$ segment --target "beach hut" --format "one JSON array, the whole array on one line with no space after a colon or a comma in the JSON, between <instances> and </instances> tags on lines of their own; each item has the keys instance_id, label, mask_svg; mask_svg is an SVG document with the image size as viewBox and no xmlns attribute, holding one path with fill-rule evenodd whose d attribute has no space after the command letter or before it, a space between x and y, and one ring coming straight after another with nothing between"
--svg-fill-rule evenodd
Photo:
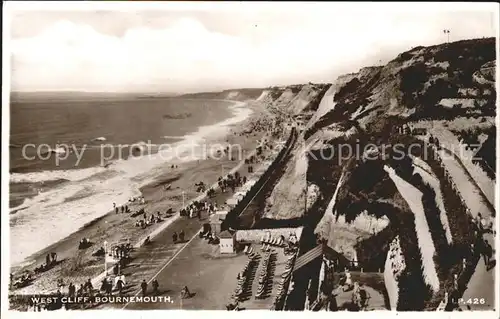
<instances>
[{"instance_id":1,"label":"beach hut","mask_svg":"<svg viewBox=\"0 0 500 319\"><path fill-rule=\"evenodd\" d=\"M219 236L220 240L219 247L220 245L220 253L223 254L230 254L235 252L235 239L234 235L233 235L227 231L222 231Z\"/></svg>"},{"instance_id":2,"label":"beach hut","mask_svg":"<svg viewBox=\"0 0 500 319\"><path fill-rule=\"evenodd\" d=\"M234 197L229 199L224 203L227 205L233 207L237 205L239 200L239 198L238 197Z\"/></svg>"}]
</instances>

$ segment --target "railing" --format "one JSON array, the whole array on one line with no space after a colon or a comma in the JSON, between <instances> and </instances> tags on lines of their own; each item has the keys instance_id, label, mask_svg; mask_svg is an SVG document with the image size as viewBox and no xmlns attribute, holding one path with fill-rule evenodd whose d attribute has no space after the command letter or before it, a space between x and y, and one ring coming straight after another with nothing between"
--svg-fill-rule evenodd
<instances>
[{"instance_id":1,"label":"railing","mask_svg":"<svg viewBox=\"0 0 500 319\"><path fill-rule=\"evenodd\" d=\"M318 246L310 250L306 253L297 258L293 271L294 272L298 270L321 255L322 255L323 251L323 249L322 245L318 245Z\"/></svg>"}]
</instances>

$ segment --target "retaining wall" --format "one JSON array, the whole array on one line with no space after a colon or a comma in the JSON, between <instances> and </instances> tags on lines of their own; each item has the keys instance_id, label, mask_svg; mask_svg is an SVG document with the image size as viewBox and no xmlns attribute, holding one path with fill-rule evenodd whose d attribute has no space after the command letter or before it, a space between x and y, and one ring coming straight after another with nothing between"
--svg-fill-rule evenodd
<instances>
[{"instance_id":1,"label":"retaining wall","mask_svg":"<svg viewBox=\"0 0 500 319\"><path fill-rule=\"evenodd\" d=\"M281 163L285 156L289 153L291 144L296 140L298 134L296 128L292 128L292 130L284 146L280 151L275 159L271 164L261 176L258 181L254 184L246 194L236 205L228 214L225 220L222 225L222 230L226 230L233 225L234 228L234 223L238 217L245 209L250 203L257 194L267 182L272 173L277 169L279 164Z\"/></svg>"}]
</instances>

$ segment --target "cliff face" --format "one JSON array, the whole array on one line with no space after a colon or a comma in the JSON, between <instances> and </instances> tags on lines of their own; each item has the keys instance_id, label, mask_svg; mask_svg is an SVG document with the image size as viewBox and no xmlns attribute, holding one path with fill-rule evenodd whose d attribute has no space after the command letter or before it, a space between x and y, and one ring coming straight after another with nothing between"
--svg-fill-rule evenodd
<instances>
[{"instance_id":1,"label":"cliff face","mask_svg":"<svg viewBox=\"0 0 500 319\"><path fill-rule=\"evenodd\" d=\"M267 93L277 95L276 105L285 105L288 100L292 114L308 115L298 142L280 180L267 201L265 217L273 219L313 218L319 220L315 233L333 248L357 259L364 268L383 269L388 264L398 275L386 273L391 282L392 305L400 310L416 310L433 307L450 281L450 271L459 260L443 260L442 256L451 256L455 244L449 237L458 238L463 244L469 240L462 228L467 218L464 207L454 207L454 192L448 184L429 185L415 168L414 160L425 155L421 137L405 133L398 127L415 122L422 123L432 121L446 128L449 121L464 119L466 124L472 126L479 123L472 118L482 118L481 124L494 125L496 94L492 78L495 55L495 39L478 39L426 47L417 47L401 54L384 66L363 68L359 72L341 76L332 86L321 88L321 95L311 99L310 88L305 85L294 97L291 89ZM455 98L471 91L472 108L462 105L449 108L441 105L441 100ZM420 151L404 149L402 157L397 157L394 149L384 147L396 144L407 146L417 144L421 146ZM395 266L389 253L392 242L406 262ZM437 177L441 173L439 163L436 159L425 159ZM450 222L462 225L444 225L445 216L439 217L442 211L448 215ZM315 100L315 105L306 106L305 100ZM440 188L442 194L435 196L435 190Z\"/></svg>"},{"instance_id":2,"label":"cliff face","mask_svg":"<svg viewBox=\"0 0 500 319\"><path fill-rule=\"evenodd\" d=\"M415 120L428 117L442 118L471 115L470 112L451 112L438 107L439 101L444 98L456 97L461 88L494 89L494 83L488 81L494 75L495 45L495 39L490 38L456 42L430 47L418 47L403 53L383 67L362 68L359 72L340 77L333 86L336 86L334 100L336 107L325 114L321 115L314 123L310 123L311 128L307 134L311 135L316 131L333 123L350 120L355 120L364 128L371 124L376 125L385 118L396 117L405 120ZM495 99L491 98L483 108L483 115L493 116L495 109Z\"/></svg>"},{"instance_id":3,"label":"cliff face","mask_svg":"<svg viewBox=\"0 0 500 319\"><path fill-rule=\"evenodd\" d=\"M264 89L260 88L242 88L244 89L226 90L219 92L206 92L187 94L181 96L181 97L188 98L211 99L218 99L238 101L256 100L262 94Z\"/></svg>"}]
</instances>

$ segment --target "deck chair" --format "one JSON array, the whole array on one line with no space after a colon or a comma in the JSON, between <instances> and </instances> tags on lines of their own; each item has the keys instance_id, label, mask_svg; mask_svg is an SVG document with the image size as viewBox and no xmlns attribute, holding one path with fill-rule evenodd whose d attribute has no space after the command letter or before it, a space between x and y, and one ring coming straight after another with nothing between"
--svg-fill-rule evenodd
<instances>
[{"instance_id":1,"label":"deck chair","mask_svg":"<svg viewBox=\"0 0 500 319\"><path fill-rule=\"evenodd\" d=\"M265 243L269 243L271 239L271 234L267 233L266 232Z\"/></svg>"}]
</instances>

